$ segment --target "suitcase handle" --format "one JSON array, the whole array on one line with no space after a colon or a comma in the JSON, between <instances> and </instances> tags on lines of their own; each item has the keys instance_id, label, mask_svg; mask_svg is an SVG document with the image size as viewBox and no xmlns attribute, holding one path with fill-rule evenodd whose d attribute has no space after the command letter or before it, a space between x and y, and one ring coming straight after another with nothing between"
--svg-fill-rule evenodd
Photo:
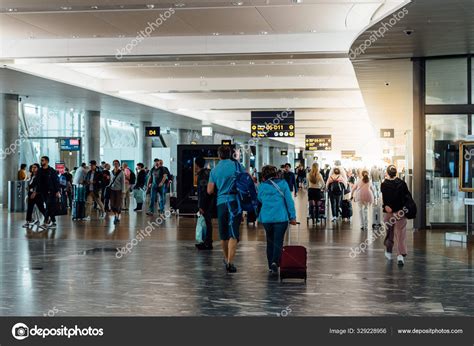
<instances>
[{"instance_id":1,"label":"suitcase handle","mask_svg":"<svg viewBox=\"0 0 474 346\"><path fill-rule=\"evenodd\" d=\"M291 243L291 226L292 226L289 222L288 225L288 245L292 244ZM297 230L298 230L297 233L297 243L299 243L299 228L300 222L296 222Z\"/></svg>"}]
</instances>

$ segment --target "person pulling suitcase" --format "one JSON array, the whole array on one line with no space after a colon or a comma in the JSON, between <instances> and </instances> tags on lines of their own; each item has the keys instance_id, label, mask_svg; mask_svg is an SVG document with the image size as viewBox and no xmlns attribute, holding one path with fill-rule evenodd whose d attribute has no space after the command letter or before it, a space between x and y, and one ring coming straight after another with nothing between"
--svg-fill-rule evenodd
<instances>
[{"instance_id":1,"label":"person pulling suitcase","mask_svg":"<svg viewBox=\"0 0 474 346\"><path fill-rule=\"evenodd\" d=\"M258 199L261 204L261 209L259 215L259 220L263 225L266 233L267 245L267 258L270 274L273 276L278 276L278 271L282 254L284 237L289 223L296 226L296 212L294 203L290 189L285 180L277 178L278 170L275 166L267 165L262 168L262 176L263 182L259 185L258 194Z\"/></svg>"}]
</instances>

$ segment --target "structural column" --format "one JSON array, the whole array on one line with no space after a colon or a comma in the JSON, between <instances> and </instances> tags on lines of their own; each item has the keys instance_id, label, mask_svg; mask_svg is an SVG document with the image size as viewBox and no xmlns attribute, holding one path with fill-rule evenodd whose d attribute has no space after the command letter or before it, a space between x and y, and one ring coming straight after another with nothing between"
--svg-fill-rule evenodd
<instances>
[{"instance_id":1,"label":"structural column","mask_svg":"<svg viewBox=\"0 0 474 346\"><path fill-rule=\"evenodd\" d=\"M17 180L17 172L19 168L20 147L19 128L19 115L18 111L19 107L19 96L14 94L5 94L1 96L0 104L0 125L2 136L2 145L0 153L0 158L2 162L1 176L2 180L1 191L1 201L4 207L7 207L8 193L8 181L12 181Z\"/></svg>"},{"instance_id":2,"label":"structural column","mask_svg":"<svg viewBox=\"0 0 474 346\"><path fill-rule=\"evenodd\" d=\"M91 160L95 160L100 162L100 111L89 111L91 110L85 112L85 136L86 146L85 159L87 163Z\"/></svg>"},{"instance_id":3,"label":"structural column","mask_svg":"<svg viewBox=\"0 0 474 346\"><path fill-rule=\"evenodd\" d=\"M151 167L153 163L152 162L152 137L145 137L146 130L145 132L146 127L151 127L153 123L146 121L141 121L140 123L138 139L138 146L140 155L139 158L142 163L147 167Z\"/></svg>"},{"instance_id":4,"label":"structural column","mask_svg":"<svg viewBox=\"0 0 474 346\"><path fill-rule=\"evenodd\" d=\"M263 153L264 148L262 144L257 144L256 146L256 150L255 165L258 172L260 172L264 162L264 151Z\"/></svg>"}]
</instances>

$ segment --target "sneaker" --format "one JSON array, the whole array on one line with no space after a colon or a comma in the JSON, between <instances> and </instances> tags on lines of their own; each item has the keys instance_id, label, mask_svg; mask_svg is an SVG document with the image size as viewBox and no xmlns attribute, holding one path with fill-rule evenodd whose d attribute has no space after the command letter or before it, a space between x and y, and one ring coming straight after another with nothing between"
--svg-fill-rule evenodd
<instances>
[{"instance_id":1,"label":"sneaker","mask_svg":"<svg viewBox=\"0 0 474 346\"><path fill-rule=\"evenodd\" d=\"M46 230L49 228L49 224L48 223L44 223L38 227L41 229Z\"/></svg>"},{"instance_id":2,"label":"sneaker","mask_svg":"<svg viewBox=\"0 0 474 346\"><path fill-rule=\"evenodd\" d=\"M86 217L81 219L83 221L90 221L91 219L91 217L89 216Z\"/></svg>"},{"instance_id":3,"label":"sneaker","mask_svg":"<svg viewBox=\"0 0 474 346\"><path fill-rule=\"evenodd\" d=\"M53 222L49 224L49 228L56 228L57 225L56 222Z\"/></svg>"},{"instance_id":4,"label":"sneaker","mask_svg":"<svg viewBox=\"0 0 474 346\"><path fill-rule=\"evenodd\" d=\"M101 212L99 216L99 219L105 219L106 215L106 213L105 212Z\"/></svg>"},{"instance_id":5,"label":"sneaker","mask_svg":"<svg viewBox=\"0 0 474 346\"><path fill-rule=\"evenodd\" d=\"M336 216L335 218L334 216L332 219L332 222L336 222L337 220Z\"/></svg>"},{"instance_id":6,"label":"sneaker","mask_svg":"<svg viewBox=\"0 0 474 346\"><path fill-rule=\"evenodd\" d=\"M206 250L206 245L203 243L198 243L200 244L195 244L195 247L199 250Z\"/></svg>"},{"instance_id":7,"label":"sneaker","mask_svg":"<svg viewBox=\"0 0 474 346\"><path fill-rule=\"evenodd\" d=\"M24 228L29 228L35 224L32 222L27 222L21 226Z\"/></svg>"},{"instance_id":8,"label":"sneaker","mask_svg":"<svg viewBox=\"0 0 474 346\"><path fill-rule=\"evenodd\" d=\"M404 264L404 257L402 255L398 255L397 258L398 264L399 266L403 266Z\"/></svg>"},{"instance_id":9,"label":"sneaker","mask_svg":"<svg viewBox=\"0 0 474 346\"><path fill-rule=\"evenodd\" d=\"M237 272L237 268L233 265L235 264L229 263L227 266L227 272L230 273L235 273Z\"/></svg>"},{"instance_id":10,"label":"sneaker","mask_svg":"<svg viewBox=\"0 0 474 346\"><path fill-rule=\"evenodd\" d=\"M392 259L392 253L387 252L386 250L385 253L384 253L387 260L391 261Z\"/></svg>"},{"instance_id":11,"label":"sneaker","mask_svg":"<svg viewBox=\"0 0 474 346\"><path fill-rule=\"evenodd\" d=\"M275 276L278 275L278 267L276 263L272 263L270 267L271 273L271 274Z\"/></svg>"}]
</instances>

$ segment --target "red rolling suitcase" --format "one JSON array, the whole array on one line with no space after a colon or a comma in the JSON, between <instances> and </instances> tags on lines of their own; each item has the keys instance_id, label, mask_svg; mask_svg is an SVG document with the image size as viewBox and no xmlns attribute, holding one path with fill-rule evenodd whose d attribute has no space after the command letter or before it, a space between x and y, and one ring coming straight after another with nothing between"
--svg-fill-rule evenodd
<instances>
[{"instance_id":1,"label":"red rolling suitcase","mask_svg":"<svg viewBox=\"0 0 474 346\"><path fill-rule=\"evenodd\" d=\"M283 281L283 279L291 279L295 278L304 279L305 283L307 279L307 251L304 246L296 245L290 245L290 238L291 232L289 229L288 238L288 245L283 247L282 254L280 262L280 281Z\"/></svg>"}]
</instances>

